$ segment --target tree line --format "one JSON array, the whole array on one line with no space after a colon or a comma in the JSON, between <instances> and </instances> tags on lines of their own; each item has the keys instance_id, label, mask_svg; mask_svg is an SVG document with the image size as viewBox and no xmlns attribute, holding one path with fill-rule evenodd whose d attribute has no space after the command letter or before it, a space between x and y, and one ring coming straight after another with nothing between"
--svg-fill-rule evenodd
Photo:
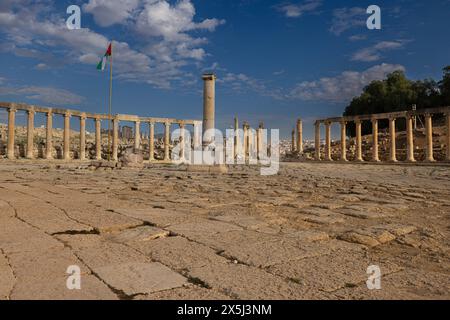
<instances>
[{"instance_id":1,"label":"tree line","mask_svg":"<svg viewBox=\"0 0 450 320\"><path fill-rule=\"evenodd\" d=\"M363 92L360 96L353 98L349 105L345 108L344 116L351 116L412 110L412 106L416 105L417 110L445 106L450 106L450 65L443 68L443 78L439 82L433 79L417 80L408 80L403 71L396 71L390 74L383 80L373 81L364 88ZM370 134L372 129L370 122L364 122L362 128L362 134ZM349 123L347 129L347 134L353 137L355 136L355 127L354 123ZM405 120L399 119L397 126L399 130L405 129ZM388 128L388 121L379 121L379 129Z\"/></svg>"}]
</instances>

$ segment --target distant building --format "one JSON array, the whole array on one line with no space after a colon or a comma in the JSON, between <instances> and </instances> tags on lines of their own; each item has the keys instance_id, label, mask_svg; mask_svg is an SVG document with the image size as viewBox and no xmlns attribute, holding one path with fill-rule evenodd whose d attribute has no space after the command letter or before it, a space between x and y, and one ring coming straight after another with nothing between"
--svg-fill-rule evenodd
<instances>
[{"instance_id":1,"label":"distant building","mask_svg":"<svg viewBox=\"0 0 450 320\"><path fill-rule=\"evenodd\" d=\"M129 140L133 139L133 128L128 126L122 126L120 132L120 138L124 139Z\"/></svg>"}]
</instances>

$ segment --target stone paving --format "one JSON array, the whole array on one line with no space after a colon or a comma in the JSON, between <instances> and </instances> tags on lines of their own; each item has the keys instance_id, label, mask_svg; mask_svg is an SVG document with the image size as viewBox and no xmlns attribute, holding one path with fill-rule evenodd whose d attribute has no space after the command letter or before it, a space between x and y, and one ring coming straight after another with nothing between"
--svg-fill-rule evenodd
<instances>
[{"instance_id":1,"label":"stone paving","mask_svg":"<svg viewBox=\"0 0 450 320\"><path fill-rule=\"evenodd\" d=\"M35 161L0 161L0 299L450 299L450 260L449 256L450 212L450 167L319 163L300 163L282 164L278 176L260 177L258 167L231 168L227 174L211 174L187 171L182 167L156 165L143 169L88 169L88 164ZM368 265L378 265L382 271L381 290L368 290L366 285ZM81 268L81 290L70 290L66 288L67 267L75 264Z\"/></svg>"}]
</instances>

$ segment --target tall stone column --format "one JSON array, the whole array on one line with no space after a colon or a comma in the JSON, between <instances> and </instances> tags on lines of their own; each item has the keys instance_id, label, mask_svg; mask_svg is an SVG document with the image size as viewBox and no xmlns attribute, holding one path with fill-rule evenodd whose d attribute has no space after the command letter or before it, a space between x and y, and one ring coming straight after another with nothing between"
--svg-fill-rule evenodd
<instances>
[{"instance_id":1,"label":"tall stone column","mask_svg":"<svg viewBox=\"0 0 450 320\"><path fill-rule=\"evenodd\" d=\"M140 121L135 121L135 125L134 140L134 148L136 151L140 149L141 140L140 137Z\"/></svg>"},{"instance_id":2,"label":"tall stone column","mask_svg":"<svg viewBox=\"0 0 450 320\"><path fill-rule=\"evenodd\" d=\"M389 123L390 143L390 161L393 162L397 162L396 151L396 126L395 128L396 119L394 118L389 118Z\"/></svg>"},{"instance_id":3,"label":"tall stone column","mask_svg":"<svg viewBox=\"0 0 450 320\"><path fill-rule=\"evenodd\" d=\"M450 161L450 112L446 114L446 121L447 133L446 137L447 153L447 161Z\"/></svg>"},{"instance_id":4,"label":"tall stone column","mask_svg":"<svg viewBox=\"0 0 450 320\"><path fill-rule=\"evenodd\" d=\"M319 161L321 160L320 149L320 123L321 122L317 121L315 123L315 160Z\"/></svg>"},{"instance_id":5,"label":"tall stone column","mask_svg":"<svg viewBox=\"0 0 450 320\"><path fill-rule=\"evenodd\" d=\"M296 132L294 128L291 133L291 152L294 153L295 153L296 149L296 139L295 141Z\"/></svg>"},{"instance_id":6,"label":"tall stone column","mask_svg":"<svg viewBox=\"0 0 450 320\"><path fill-rule=\"evenodd\" d=\"M362 127L362 123L361 120L357 119L359 120L355 120L356 130L356 161L363 161L362 152L362 135L361 131Z\"/></svg>"},{"instance_id":7,"label":"tall stone column","mask_svg":"<svg viewBox=\"0 0 450 320\"><path fill-rule=\"evenodd\" d=\"M296 132L297 130L297 152L301 154L302 152L303 154L303 134L302 125L302 121L303 120L299 119L297 121Z\"/></svg>"},{"instance_id":8,"label":"tall stone column","mask_svg":"<svg viewBox=\"0 0 450 320\"><path fill-rule=\"evenodd\" d=\"M202 142L201 137L201 123L200 121L196 122L198 121L194 122L194 134L193 132L194 137L193 138L194 150L198 150L201 146Z\"/></svg>"},{"instance_id":9,"label":"tall stone column","mask_svg":"<svg viewBox=\"0 0 450 320\"><path fill-rule=\"evenodd\" d=\"M152 120L150 123L149 121L149 160L152 161L154 160L154 136L155 124Z\"/></svg>"},{"instance_id":10,"label":"tall stone column","mask_svg":"<svg viewBox=\"0 0 450 320\"><path fill-rule=\"evenodd\" d=\"M183 160L185 159L185 125L184 123L180 123L180 159Z\"/></svg>"},{"instance_id":11,"label":"tall stone column","mask_svg":"<svg viewBox=\"0 0 450 320\"><path fill-rule=\"evenodd\" d=\"M235 133L234 138L233 157L234 155L233 159L236 159L239 153L239 126L238 117L235 117L234 120L234 127Z\"/></svg>"},{"instance_id":12,"label":"tall stone column","mask_svg":"<svg viewBox=\"0 0 450 320\"><path fill-rule=\"evenodd\" d=\"M202 78L204 82L203 110L203 146L208 145L214 141L214 133L210 132L206 137L205 134L208 130L215 129L215 84L216 76L213 74L203 74Z\"/></svg>"},{"instance_id":13,"label":"tall stone column","mask_svg":"<svg viewBox=\"0 0 450 320\"><path fill-rule=\"evenodd\" d=\"M116 116L113 120L113 128L112 151L112 160L114 161L118 161L118 157L119 141L119 120Z\"/></svg>"},{"instance_id":14,"label":"tall stone column","mask_svg":"<svg viewBox=\"0 0 450 320\"><path fill-rule=\"evenodd\" d=\"M411 116L407 116L406 119L406 128L407 138L406 136L407 144L407 161L410 162L415 162L414 153L414 140L413 133L414 135L413 128L413 117Z\"/></svg>"},{"instance_id":15,"label":"tall stone column","mask_svg":"<svg viewBox=\"0 0 450 320\"><path fill-rule=\"evenodd\" d=\"M79 155L80 160L85 160L86 158L86 115L84 114L83 113L80 117L80 157Z\"/></svg>"},{"instance_id":16,"label":"tall stone column","mask_svg":"<svg viewBox=\"0 0 450 320\"><path fill-rule=\"evenodd\" d=\"M164 143L164 159L165 161L169 161L170 159L170 122L165 122L165 126Z\"/></svg>"},{"instance_id":17,"label":"tall stone column","mask_svg":"<svg viewBox=\"0 0 450 320\"><path fill-rule=\"evenodd\" d=\"M249 147L249 139L248 132L249 126L247 122L244 122L243 127L243 141L244 139L243 145L244 159L246 160L248 159Z\"/></svg>"},{"instance_id":18,"label":"tall stone column","mask_svg":"<svg viewBox=\"0 0 450 320\"><path fill-rule=\"evenodd\" d=\"M328 161L332 161L331 148L331 122L327 122L329 121L325 122L325 132L326 136L325 155L325 160Z\"/></svg>"},{"instance_id":19,"label":"tall stone column","mask_svg":"<svg viewBox=\"0 0 450 320\"><path fill-rule=\"evenodd\" d=\"M102 150L102 146L101 127L101 122L100 118L95 118L95 134L96 152L96 158L97 160L101 160L102 158L102 154L101 156Z\"/></svg>"},{"instance_id":20,"label":"tall stone column","mask_svg":"<svg viewBox=\"0 0 450 320\"><path fill-rule=\"evenodd\" d=\"M372 135L373 139L372 152L372 161L376 162L380 162L379 156L378 139L378 121L377 119L373 119L371 120L372 124Z\"/></svg>"},{"instance_id":21,"label":"tall stone column","mask_svg":"<svg viewBox=\"0 0 450 320\"><path fill-rule=\"evenodd\" d=\"M27 148L26 157L31 160L34 156L34 119L35 111L33 110L28 110L27 115L28 115L27 120Z\"/></svg>"},{"instance_id":22,"label":"tall stone column","mask_svg":"<svg viewBox=\"0 0 450 320\"><path fill-rule=\"evenodd\" d=\"M347 161L347 160L346 151L347 153L346 142L346 121L342 120L340 123L341 127L341 161Z\"/></svg>"},{"instance_id":23,"label":"tall stone column","mask_svg":"<svg viewBox=\"0 0 450 320\"><path fill-rule=\"evenodd\" d=\"M433 147L433 134L432 119L432 115L430 114L426 114L425 116L426 136L426 143L427 141L426 150L426 161L430 162L434 162Z\"/></svg>"},{"instance_id":24,"label":"tall stone column","mask_svg":"<svg viewBox=\"0 0 450 320\"><path fill-rule=\"evenodd\" d=\"M257 132L257 159L260 160L262 155L263 149L263 134L264 124L261 122L259 125Z\"/></svg>"},{"instance_id":25,"label":"tall stone column","mask_svg":"<svg viewBox=\"0 0 450 320\"><path fill-rule=\"evenodd\" d=\"M64 115L64 139L63 154L64 160L70 160L70 120L71 114L67 112Z\"/></svg>"},{"instance_id":26,"label":"tall stone column","mask_svg":"<svg viewBox=\"0 0 450 320\"><path fill-rule=\"evenodd\" d=\"M11 107L12 108L8 108L8 130L7 155L8 159L15 159L15 117L16 109Z\"/></svg>"},{"instance_id":27,"label":"tall stone column","mask_svg":"<svg viewBox=\"0 0 450 320\"><path fill-rule=\"evenodd\" d=\"M52 155L53 147L53 124L52 126L53 114L51 109L46 115L47 116L46 127L46 159L53 159L53 153Z\"/></svg>"}]
</instances>

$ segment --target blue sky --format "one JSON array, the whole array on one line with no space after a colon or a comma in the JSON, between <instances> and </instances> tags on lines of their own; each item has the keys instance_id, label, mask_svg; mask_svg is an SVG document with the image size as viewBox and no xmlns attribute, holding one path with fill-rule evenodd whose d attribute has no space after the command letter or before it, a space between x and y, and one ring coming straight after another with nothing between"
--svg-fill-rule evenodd
<instances>
[{"instance_id":1,"label":"blue sky","mask_svg":"<svg viewBox=\"0 0 450 320\"><path fill-rule=\"evenodd\" d=\"M288 137L297 117L304 118L306 138L313 136L312 123L316 118L340 115L353 96L358 95L370 81L383 78L390 72L401 68L412 79L431 78L440 79L443 67L450 64L450 43L448 33L450 0L412 1L347 1L313 0L291 1L245 0L184 0L176 1L154 0L80 0L63 1L41 0L0 0L0 100L26 102L47 106L57 106L104 113L107 109L108 73L96 71L96 65L112 38L116 41L113 109L115 113L125 113L149 116L202 119L202 72L213 71L217 74L216 126L221 129L231 126L235 115L256 127L259 121L264 121L266 127L281 129L281 136ZM82 12L81 30L68 30L65 24L67 7L72 4L80 5ZM381 7L382 30L368 30L366 26L366 8L373 3Z\"/></svg>"}]
</instances>

